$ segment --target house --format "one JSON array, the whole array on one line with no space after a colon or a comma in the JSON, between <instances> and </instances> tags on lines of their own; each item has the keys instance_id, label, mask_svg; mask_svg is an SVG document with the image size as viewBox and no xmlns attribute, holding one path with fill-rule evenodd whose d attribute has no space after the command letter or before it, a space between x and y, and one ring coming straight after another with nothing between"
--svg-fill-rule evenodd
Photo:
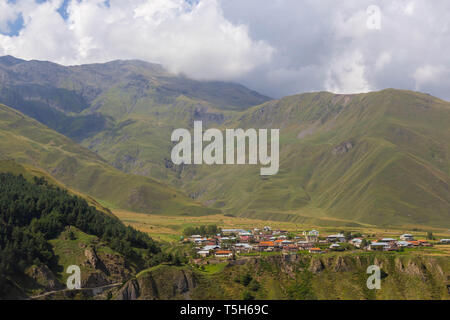
<instances>
[{"instance_id":1,"label":"house","mask_svg":"<svg viewBox=\"0 0 450 320\"><path fill-rule=\"evenodd\" d=\"M275 245L275 246L280 247L282 247L283 240L279 239L274 241Z\"/></svg>"},{"instance_id":2,"label":"house","mask_svg":"<svg viewBox=\"0 0 450 320\"><path fill-rule=\"evenodd\" d=\"M327 236L327 241L330 242L345 242L346 239L344 235L342 234L334 234L336 235L331 235Z\"/></svg>"},{"instance_id":3,"label":"house","mask_svg":"<svg viewBox=\"0 0 450 320\"><path fill-rule=\"evenodd\" d=\"M260 250L269 251L273 251L275 247L275 243L272 241L261 241L258 246Z\"/></svg>"},{"instance_id":4,"label":"house","mask_svg":"<svg viewBox=\"0 0 450 320\"><path fill-rule=\"evenodd\" d=\"M271 232L272 230L270 226L265 226L263 229L264 232Z\"/></svg>"},{"instance_id":5,"label":"house","mask_svg":"<svg viewBox=\"0 0 450 320\"><path fill-rule=\"evenodd\" d=\"M427 247L432 247L433 245L426 240L418 240L420 246Z\"/></svg>"},{"instance_id":6,"label":"house","mask_svg":"<svg viewBox=\"0 0 450 320\"><path fill-rule=\"evenodd\" d=\"M301 241L297 242L297 244L300 250L307 250L313 247L313 243L306 241Z\"/></svg>"},{"instance_id":7,"label":"house","mask_svg":"<svg viewBox=\"0 0 450 320\"><path fill-rule=\"evenodd\" d=\"M397 245L402 248L408 247L412 247L413 246L410 242L406 241L399 241L398 240Z\"/></svg>"},{"instance_id":8,"label":"house","mask_svg":"<svg viewBox=\"0 0 450 320\"><path fill-rule=\"evenodd\" d=\"M238 235L242 233L248 233L248 231L241 229L222 229L222 234L225 235Z\"/></svg>"},{"instance_id":9,"label":"house","mask_svg":"<svg viewBox=\"0 0 450 320\"><path fill-rule=\"evenodd\" d=\"M403 241L414 241L414 236L411 234L404 234L400 236L400 239Z\"/></svg>"},{"instance_id":10,"label":"house","mask_svg":"<svg viewBox=\"0 0 450 320\"><path fill-rule=\"evenodd\" d=\"M342 247L338 244L336 243L332 243L334 244L331 244L329 248L332 250L340 250L341 248Z\"/></svg>"},{"instance_id":11,"label":"house","mask_svg":"<svg viewBox=\"0 0 450 320\"><path fill-rule=\"evenodd\" d=\"M201 250L206 251L212 251L218 249L220 249L220 246L216 245L208 245L204 246Z\"/></svg>"},{"instance_id":12,"label":"house","mask_svg":"<svg viewBox=\"0 0 450 320\"><path fill-rule=\"evenodd\" d=\"M413 247L417 247L420 246L420 242L418 241L408 241Z\"/></svg>"},{"instance_id":13,"label":"house","mask_svg":"<svg viewBox=\"0 0 450 320\"><path fill-rule=\"evenodd\" d=\"M204 258L209 256L210 255L210 251L208 250L201 250L197 252L200 256L204 257Z\"/></svg>"},{"instance_id":14,"label":"house","mask_svg":"<svg viewBox=\"0 0 450 320\"><path fill-rule=\"evenodd\" d=\"M283 252L286 253L293 252L297 252L298 250L298 246L294 245L295 244L291 244L283 247Z\"/></svg>"},{"instance_id":15,"label":"house","mask_svg":"<svg viewBox=\"0 0 450 320\"><path fill-rule=\"evenodd\" d=\"M355 238L350 241L352 245L356 247L357 248L361 248L362 243L362 239L360 238Z\"/></svg>"},{"instance_id":16,"label":"house","mask_svg":"<svg viewBox=\"0 0 450 320\"><path fill-rule=\"evenodd\" d=\"M450 239L442 239L441 238L440 243L446 244L450 244Z\"/></svg>"},{"instance_id":17,"label":"house","mask_svg":"<svg viewBox=\"0 0 450 320\"><path fill-rule=\"evenodd\" d=\"M253 246L252 246L247 243L236 243L234 247L236 252L239 253L247 253L252 251L253 250Z\"/></svg>"},{"instance_id":18,"label":"house","mask_svg":"<svg viewBox=\"0 0 450 320\"><path fill-rule=\"evenodd\" d=\"M311 242L316 242L318 241L319 233L317 230L310 230L312 231L307 231L303 232L304 238L305 236L306 241Z\"/></svg>"},{"instance_id":19,"label":"house","mask_svg":"<svg viewBox=\"0 0 450 320\"><path fill-rule=\"evenodd\" d=\"M203 244L207 242L207 238L196 238L195 240L194 238L194 243L198 246Z\"/></svg>"},{"instance_id":20,"label":"house","mask_svg":"<svg viewBox=\"0 0 450 320\"><path fill-rule=\"evenodd\" d=\"M396 243L397 241L397 239L389 238L384 238L380 240L380 242L384 242L392 244L392 243Z\"/></svg>"},{"instance_id":21,"label":"house","mask_svg":"<svg viewBox=\"0 0 450 320\"><path fill-rule=\"evenodd\" d=\"M215 257L220 258L231 258L233 255L232 251L226 250L222 250L224 251L216 251L215 253Z\"/></svg>"},{"instance_id":22,"label":"house","mask_svg":"<svg viewBox=\"0 0 450 320\"><path fill-rule=\"evenodd\" d=\"M374 242L369 245L369 250L374 251L383 251L390 247L390 244L385 242Z\"/></svg>"},{"instance_id":23,"label":"house","mask_svg":"<svg viewBox=\"0 0 450 320\"><path fill-rule=\"evenodd\" d=\"M322 249L318 248L310 248L309 251L309 253L322 253Z\"/></svg>"}]
</instances>

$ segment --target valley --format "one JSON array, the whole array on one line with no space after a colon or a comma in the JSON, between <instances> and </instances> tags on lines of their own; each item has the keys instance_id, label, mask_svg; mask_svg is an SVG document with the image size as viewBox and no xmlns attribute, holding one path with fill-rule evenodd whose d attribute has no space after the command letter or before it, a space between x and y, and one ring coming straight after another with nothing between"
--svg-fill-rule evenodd
<instances>
[{"instance_id":1,"label":"valley","mask_svg":"<svg viewBox=\"0 0 450 320\"><path fill-rule=\"evenodd\" d=\"M6 56L0 58L0 177L6 181L0 223L2 261L0 279L4 285L0 298L27 299L395 299L448 299L449 246L438 241L450 237L450 103L424 93L391 89L361 94L305 93L278 99L270 98L237 84L213 81L199 81L170 73L160 65L134 60L68 67L45 61L28 61ZM369 241L399 237L407 232L424 242L432 233L431 247L422 246L383 252L355 248L345 243L343 252L335 252L329 244L320 246L321 255L295 247L287 250L236 252L235 247L224 260L214 257L199 258L196 253L201 248L185 242L187 229L214 225L221 229L263 229L268 226L299 238L306 230L315 230L324 235L338 234L363 235ZM261 175L262 165L238 160L236 165L220 165L228 160L214 152L215 163L173 162L172 152L178 141L172 141L171 134L181 127L186 134L202 136L211 129L224 136L229 129L279 130L279 169L274 175ZM382 291L368 291L365 286L366 268L374 263L384 271ZM66 290L67 268L72 265L81 265L83 291ZM229 247L221 247L217 256L228 255ZM274 141L268 138L267 144L274 152ZM19 269L15 271L9 260L16 261ZM54 203L52 196L65 201ZM202 129L194 126L201 121Z\"/></svg>"}]
</instances>

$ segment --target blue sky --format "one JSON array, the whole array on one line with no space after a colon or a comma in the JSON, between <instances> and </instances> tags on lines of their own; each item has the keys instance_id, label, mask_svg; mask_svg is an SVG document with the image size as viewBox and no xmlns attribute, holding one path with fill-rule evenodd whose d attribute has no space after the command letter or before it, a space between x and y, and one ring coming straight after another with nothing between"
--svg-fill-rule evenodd
<instances>
[{"instance_id":1,"label":"blue sky","mask_svg":"<svg viewBox=\"0 0 450 320\"><path fill-rule=\"evenodd\" d=\"M392 88L417 90L450 100L450 61L443 52L450 52L450 0L376 0L380 25L377 29L368 28L368 21L374 18L368 10L374 0L275 0L271 1L249 0L0 0L0 55L8 54L25 59L48 60L67 65L110 61L116 59L138 59L162 64L172 72L203 80L221 80L238 82L272 97L277 97L304 92L324 90L340 93L356 93Z\"/></svg>"}]
</instances>

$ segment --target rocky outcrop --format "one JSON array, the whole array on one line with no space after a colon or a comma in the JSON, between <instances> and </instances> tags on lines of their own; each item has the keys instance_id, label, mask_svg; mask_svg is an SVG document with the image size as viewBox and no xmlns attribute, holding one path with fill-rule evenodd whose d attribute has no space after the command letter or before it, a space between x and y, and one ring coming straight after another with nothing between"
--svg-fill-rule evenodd
<instances>
[{"instance_id":1,"label":"rocky outcrop","mask_svg":"<svg viewBox=\"0 0 450 320\"><path fill-rule=\"evenodd\" d=\"M89 273L85 279L82 279L82 287L96 287L108 284L126 281L130 278L131 272L128 268L125 260L121 255L105 253L98 254L96 248L91 246L85 249L85 256L86 258L85 265L95 270L95 272Z\"/></svg>"},{"instance_id":2,"label":"rocky outcrop","mask_svg":"<svg viewBox=\"0 0 450 320\"><path fill-rule=\"evenodd\" d=\"M104 286L111 283L112 282L103 272L99 271L91 273L88 273L86 278L83 278L81 282L81 287L84 288L94 288Z\"/></svg>"},{"instance_id":3,"label":"rocky outcrop","mask_svg":"<svg viewBox=\"0 0 450 320\"><path fill-rule=\"evenodd\" d=\"M321 271L325 269L324 265L320 259L318 258L312 258L310 264L310 265L308 270L311 272L316 274L321 272Z\"/></svg>"},{"instance_id":4,"label":"rocky outcrop","mask_svg":"<svg viewBox=\"0 0 450 320\"><path fill-rule=\"evenodd\" d=\"M63 288L63 285L58 281L53 273L46 265L42 265L38 266L34 265L28 269L27 274L29 276L40 286L44 288L44 289L48 291L55 290L59 290Z\"/></svg>"},{"instance_id":5,"label":"rocky outcrop","mask_svg":"<svg viewBox=\"0 0 450 320\"><path fill-rule=\"evenodd\" d=\"M186 270L168 266L163 266L152 271L148 271L134 279L127 282L118 292L115 299L120 300L129 300L142 299L151 300L160 299L164 300L177 299L190 299L192 291L197 287L198 282L193 272L187 268Z\"/></svg>"},{"instance_id":6,"label":"rocky outcrop","mask_svg":"<svg viewBox=\"0 0 450 320\"><path fill-rule=\"evenodd\" d=\"M338 256L334 261L333 266L333 270L337 272L342 272L349 271L350 268L345 261L344 257L342 256Z\"/></svg>"},{"instance_id":7,"label":"rocky outcrop","mask_svg":"<svg viewBox=\"0 0 450 320\"><path fill-rule=\"evenodd\" d=\"M117 300L137 300L140 296L140 289L138 281L135 279L129 281L121 288L117 294L116 299Z\"/></svg>"}]
</instances>

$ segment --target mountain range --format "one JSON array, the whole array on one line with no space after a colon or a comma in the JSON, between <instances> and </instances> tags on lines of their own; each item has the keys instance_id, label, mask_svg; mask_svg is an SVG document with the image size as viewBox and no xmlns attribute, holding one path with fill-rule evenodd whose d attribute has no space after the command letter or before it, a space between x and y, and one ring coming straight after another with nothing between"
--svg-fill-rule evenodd
<instances>
[{"instance_id":1,"label":"mountain range","mask_svg":"<svg viewBox=\"0 0 450 320\"><path fill-rule=\"evenodd\" d=\"M43 170L65 185L94 198L104 205L147 213L199 215L221 212L242 217L324 224L411 225L450 226L450 103L422 93L390 89L365 94L341 95L326 92L306 93L275 100L234 83L198 81L170 73L161 66L140 61L115 61L107 63L67 67L44 61L26 61L7 56L0 58L0 108L0 157ZM280 171L276 176L260 177L259 166L174 166L170 159L172 131L177 128L192 128L195 120L202 120L204 128L268 128L280 129Z\"/></svg>"}]
</instances>

